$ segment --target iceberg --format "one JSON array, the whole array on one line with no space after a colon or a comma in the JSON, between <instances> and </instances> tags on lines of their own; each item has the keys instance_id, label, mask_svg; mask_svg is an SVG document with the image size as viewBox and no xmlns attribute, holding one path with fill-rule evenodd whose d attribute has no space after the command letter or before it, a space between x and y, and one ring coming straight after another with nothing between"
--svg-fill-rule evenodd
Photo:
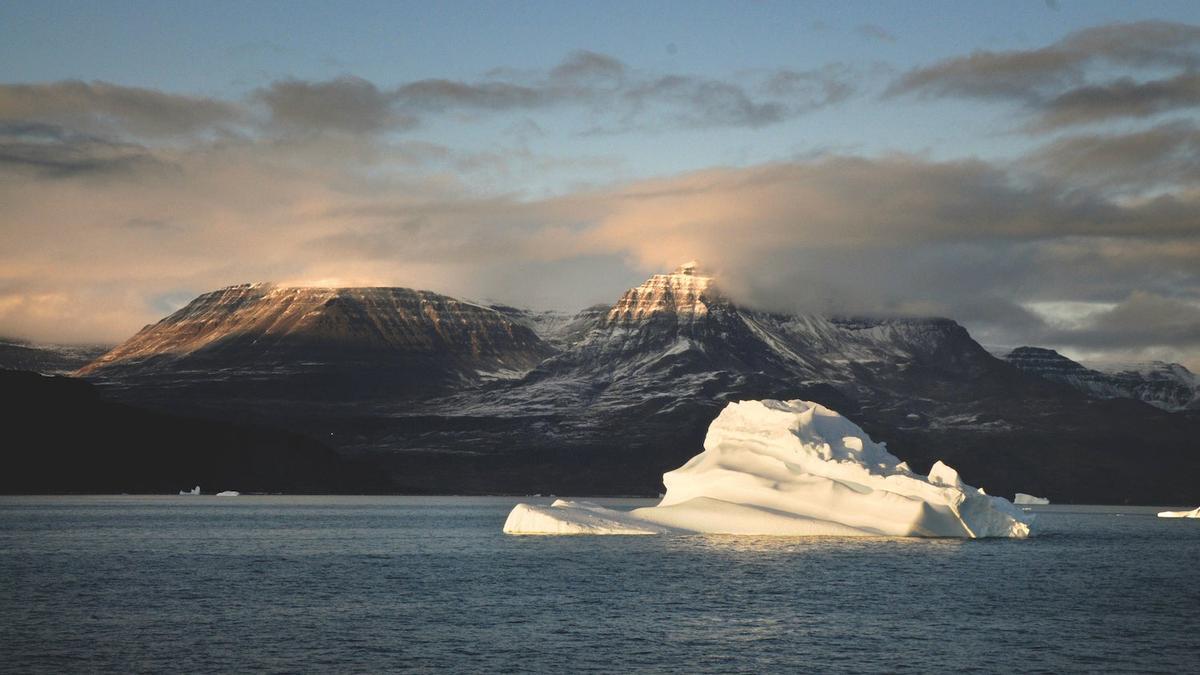
<instances>
[{"instance_id":1,"label":"iceberg","mask_svg":"<svg viewBox=\"0 0 1200 675\"><path fill-rule=\"evenodd\" d=\"M183 490L179 491L179 495L184 496L194 496L202 494L200 488L197 484L192 490Z\"/></svg>"},{"instance_id":2,"label":"iceberg","mask_svg":"<svg viewBox=\"0 0 1200 675\"><path fill-rule=\"evenodd\" d=\"M233 497L240 496L240 492L236 491L228 490L226 491L222 491L216 494L216 496L221 497Z\"/></svg>"},{"instance_id":3,"label":"iceberg","mask_svg":"<svg viewBox=\"0 0 1200 675\"><path fill-rule=\"evenodd\" d=\"M815 402L763 400L729 403L709 427L702 452L683 466L664 475L665 494L657 506L621 511L586 502L558 500L548 506L519 504L510 512L503 531L512 534L659 534L672 532L751 535L825 536L1028 537L1032 519L1008 501L963 483L955 470L938 461L927 476L918 475L852 421Z\"/></svg>"},{"instance_id":4,"label":"iceberg","mask_svg":"<svg viewBox=\"0 0 1200 675\"><path fill-rule=\"evenodd\" d=\"M1050 505L1050 499L1039 497L1024 493L1016 493L1013 502L1016 505Z\"/></svg>"},{"instance_id":5,"label":"iceberg","mask_svg":"<svg viewBox=\"0 0 1200 675\"><path fill-rule=\"evenodd\" d=\"M1200 507L1189 511L1163 511L1157 513L1157 517L1164 518L1200 518Z\"/></svg>"}]
</instances>

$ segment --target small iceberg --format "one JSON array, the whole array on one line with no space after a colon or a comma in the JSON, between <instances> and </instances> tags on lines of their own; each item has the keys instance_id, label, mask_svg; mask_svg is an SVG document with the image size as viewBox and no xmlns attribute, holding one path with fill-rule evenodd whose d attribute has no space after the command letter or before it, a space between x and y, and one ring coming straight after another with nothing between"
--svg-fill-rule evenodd
<instances>
[{"instance_id":1,"label":"small iceberg","mask_svg":"<svg viewBox=\"0 0 1200 675\"><path fill-rule=\"evenodd\" d=\"M216 494L216 496L221 497L235 497L240 496L240 492L236 491L228 490L227 491L223 491Z\"/></svg>"},{"instance_id":2,"label":"small iceberg","mask_svg":"<svg viewBox=\"0 0 1200 675\"><path fill-rule=\"evenodd\" d=\"M1039 497L1024 493L1016 493L1013 502L1016 505L1050 505L1050 499Z\"/></svg>"},{"instance_id":3,"label":"small iceberg","mask_svg":"<svg viewBox=\"0 0 1200 675\"><path fill-rule=\"evenodd\" d=\"M1164 511L1156 513L1158 518L1200 518L1200 507L1189 511Z\"/></svg>"},{"instance_id":4,"label":"small iceberg","mask_svg":"<svg viewBox=\"0 0 1200 675\"><path fill-rule=\"evenodd\" d=\"M557 499L548 507L519 503L510 513L504 527L504 532L512 534L583 534L606 535L644 535L665 533L668 529L640 519L631 513L607 508L591 502Z\"/></svg>"},{"instance_id":5,"label":"small iceberg","mask_svg":"<svg viewBox=\"0 0 1200 675\"><path fill-rule=\"evenodd\" d=\"M914 472L852 422L820 404L799 400L786 401L765 400L730 403L710 426L701 453L663 478L667 491L657 506L621 511L586 502L558 500L548 506L519 504L512 509L503 528L509 534L656 534L674 532L753 535L826 536L1028 537L1032 519L1010 502L963 483L955 470L938 461L926 477Z\"/></svg>"},{"instance_id":6,"label":"small iceberg","mask_svg":"<svg viewBox=\"0 0 1200 675\"><path fill-rule=\"evenodd\" d=\"M179 491L179 495L184 496L195 496L201 494L201 489L197 484L191 491L183 490Z\"/></svg>"}]
</instances>

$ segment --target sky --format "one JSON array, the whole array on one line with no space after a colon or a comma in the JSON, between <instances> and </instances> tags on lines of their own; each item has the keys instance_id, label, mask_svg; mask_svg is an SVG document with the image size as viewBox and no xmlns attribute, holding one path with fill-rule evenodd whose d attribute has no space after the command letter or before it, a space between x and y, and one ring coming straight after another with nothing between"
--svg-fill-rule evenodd
<instances>
[{"instance_id":1,"label":"sky","mask_svg":"<svg viewBox=\"0 0 1200 675\"><path fill-rule=\"evenodd\" d=\"M118 342L208 290L252 280L311 285L401 285L486 301L568 310L608 302L649 275L697 258L739 303L771 310L849 314L950 316L990 346L1041 345L1090 361L1171 360L1200 371L1200 9L1196 2L829 3L775 2L381 2L11 2L0 4L0 335L52 342Z\"/></svg>"}]
</instances>

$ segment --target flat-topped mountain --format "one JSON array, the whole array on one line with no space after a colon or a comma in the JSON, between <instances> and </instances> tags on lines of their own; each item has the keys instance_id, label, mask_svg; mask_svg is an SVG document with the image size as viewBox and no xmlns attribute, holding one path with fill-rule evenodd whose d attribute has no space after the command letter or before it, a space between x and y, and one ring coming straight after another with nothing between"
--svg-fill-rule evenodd
<instances>
[{"instance_id":1,"label":"flat-topped mountain","mask_svg":"<svg viewBox=\"0 0 1200 675\"><path fill-rule=\"evenodd\" d=\"M236 286L202 296L82 370L111 397L169 411L211 415L304 431L350 457L368 457L382 467L395 491L459 493L657 494L662 473L694 455L712 418L729 401L770 398L814 400L844 413L922 473L938 458L958 468L966 480L995 494L1035 493L1057 501L1184 503L1200 499L1193 477L1200 468L1200 456L1191 449L1200 423L1132 401L1095 399L988 354L957 322L942 318L875 318L780 314L741 306L720 290L719 281L691 262L668 274L656 274L609 305L591 307L573 315L478 304L409 289L296 289L266 285Z\"/></svg>"},{"instance_id":2,"label":"flat-topped mountain","mask_svg":"<svg viewBox=\"0 0 1200 675\"><path fill-rule=\"evenodd\" d=\"M1047 348L1025 346L1014 349L1005 356L1005 360L1024 371L1049 380L1069 385L1092 397L1101 399L1124 398L1139 400L1167 411L1200 410L1200 379L1181 364L1158 362L1116 366L1104 371L1087 367Z\"/></svg>"},{"instance_id":3,"label":"flat-topped mountain","mask_svg":"<svg viewBox=\"0 0 1200 675\"><path fill-rule=\"evenodd\" d=\"M493 309L427 291L398 288L339 288L281 287L268 284L242 284L203 294L175 313L148 327L79 371L79 375L113 380L164 379L252 379L262 383L273 378L304 382L306 392L321 397L319 387L334 384L337 396L432 391L527 370L553 351L530 328Z\"/></svg>"}]
</instances>

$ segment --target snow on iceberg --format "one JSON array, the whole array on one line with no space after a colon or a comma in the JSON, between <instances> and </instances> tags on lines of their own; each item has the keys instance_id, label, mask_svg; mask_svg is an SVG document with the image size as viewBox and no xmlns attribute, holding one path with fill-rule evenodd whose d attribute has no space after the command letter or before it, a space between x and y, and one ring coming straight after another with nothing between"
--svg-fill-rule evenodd
<instances>
[{"instance_id":1,"label":"snow on iceberg","mask_svg":"<svg viewBox=\"0 0 1200 675\"><path fill-rule=\"evenodd\" d=\"M1200 518L1200 507L1189 511L1166 511L1158 512L1157 516L1161 518Z\"/></svg>"},{"instance_id":2,"label":"snow on iceberg","mask_svg":"<svg viewBox=\"0 0 1200 675\"><path fill-rule=\"evenodd\" d=\"M1029 494L1019 492L1015 494L1013 502L1016 505L1050 505L1050 500L1046 498L1034 496Z\"/></svg>"},{"instance_id":3,"label":"snow on iceberg","mask_svg":"<svg viewBox=\"0 0 1200 675\"><path fill-rule=\"evenodd\" d=\"M1030 532L1030 518L1006 500L964 484L953 469L938 461L927 477L915 473L853 423L828 408L813 402L764 400L730 403L710 426L702 452L680 468L663 475L667 491L658 505L625 512L586 503L559 500L549 506L518 504L510 514L503 531L513 534L652 534L672 531L722 534L779 535L978 537L1027 537Z\"/></svg>"}]
</instances>

